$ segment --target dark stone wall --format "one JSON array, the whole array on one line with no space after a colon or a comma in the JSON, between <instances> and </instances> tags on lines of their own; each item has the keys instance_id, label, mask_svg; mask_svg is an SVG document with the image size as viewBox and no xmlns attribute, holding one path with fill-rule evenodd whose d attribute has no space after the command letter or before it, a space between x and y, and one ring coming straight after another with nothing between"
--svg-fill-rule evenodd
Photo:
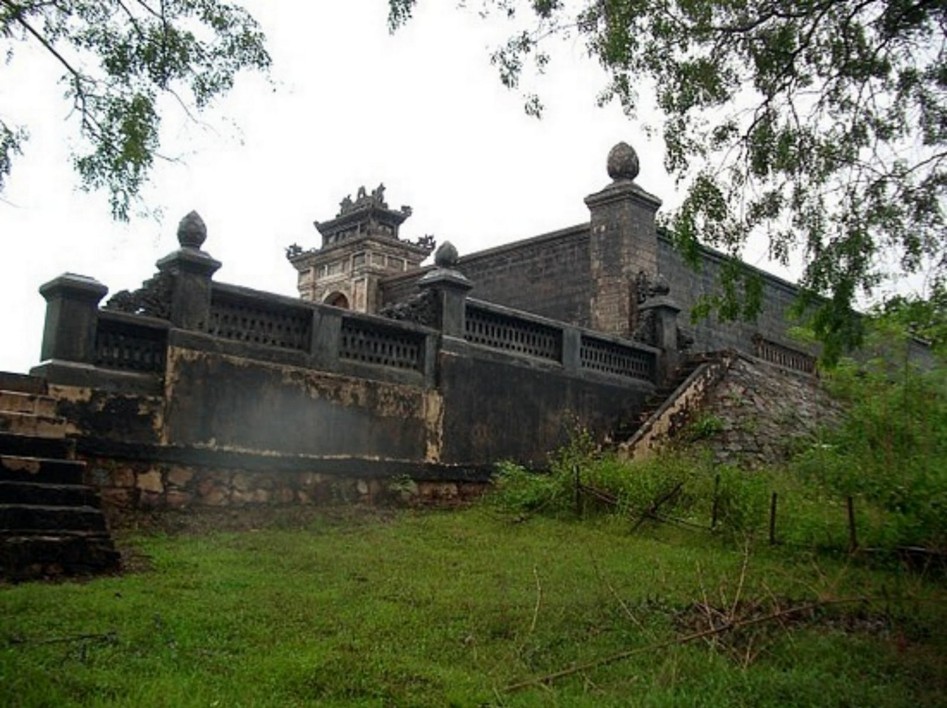
<instances>
[{"instance_id":1,"label":"dark stone wall","mask_svg":"<svg viewBox=\"0 0 947 708\"><path fill-rule=\"evenodd\" d=\"M550 367L531 365L523 358L517 364L508 358L504 360L478 347L457 342L452 351L441 352L440 361L440 387L444 397L442 462L453 464L470 464L477 460L494 462L508 458L538 469L547 466L549 453L567 442L578 426L584 427L599 439L613 431L620 420L629 419L642 409L644 400L653 390L653 386L644 382L589 375L567 375Z\"/></svg>"},{"instance_id":2,"label":"dark stone wall","mask_svg":"<svg viewBox=\"0 0 947 708\"><path fill-rule=\"evenodd\" d=\"M437 358L436 386L383 379L384 367L376 379L341 375L296 365L294 358L262 360L208 350L169 346L164 396L136 396L69 387L56 387L59 410L77 426L79 451L88 458L147 462L150 466L141 480L119 484L108 475L95 483L160 493L153 463L212 469L262 469L363 477L371 465L377 475L418 474L427 479L467 477L467 470L489 468L499 460L510 459L534 466L545 466L549 452L566 442L578 425L601 437L639 412L655 385L647 381L592 371L569 371L561 365L445 337Z\"/></svg>"},{"instance_id":3,"label":"dark stone wall","mask_svg":"<svg viewBox=\"0 0 947 708\"><path fill-rule=\"evenodd\" d=\"M591 284L589 278L589 230L586 224L460 257L457 268L474 284L470 297L587 327L590 321ZM380 283L382 305L404 301L418 292L417 281L429 269L424 269L410 275L387 278Z\"/></svg>"},{"instance_id":4,"label":"dark stone wall","mask_svg":"<svg viewBox=\"0 0 947 708\"><path fill-rule=\"evenodd\" d=\"M341 455L424 460L428 434L425 426L426 394L420 387L333 375L321 371L194 350L170 348L168 365L167 414L164 423L165 440L175 445L208 446L231 449L327 456Z\"/></svg>"},{"instance_id":5,"label":"dark stone wall","mask_svg":"<svg viewBox=\"0 0 947 708\"><path fill-rule=\"evenodd\" d=\"M458 268L475 284L470 297L523 310L584 327L592 327L591 303L593 295L589 227L580 226L461 257ZM754 353L753 338L757 334L791 348L804 350L805 346L787 336L787 329L792 325L788 313L798 291L794 285L762 271L764 296L762 311L755 321L722 323L711 317L692 324L690 311L701 296L716 293L723 256L710 248L703 249L702 267L696 271L676 252L668 239L660 234L657 238L657 271L668 280L671 298L681 306L680 326L696 339L692 351L716 351L730 349ZM402 301L417 292L417 280L426 270L407 276L400 276L383 282L383 299L386 303ZM626 245L616 239L614 246Z\"/></svg>"},{"instance_id":6,"label":"dark stone wall","mask_svg":"<svg viewBox=\"0 0 947 708\"><path fill-rule=\"evenodd\" d=\"M432 269L432 267L426 267L418 270L384 278L379 281L379 300L381 307L405 301L419 293L418 282L421 277Z\"/></svg>"},{"instance_id":7,"label":"dark stone wall","mask_svg":"<svg viewBox=\"0 0 947 708\"><path fill-rule=\"evenodd\" d=\"M461 258L457 268L474 283L471 297L587 327L590 321L589 240L588 225L582 225L480 252Z\"/></svg>"},{"instance_id":8,"label":"dark stone wall","mask_svg":"<svg viewBox=\"0 0 947 708\"><path fill-rule=\"evenodd\" d=\"M593 294L589 226L583 225L469 255L460 259L458 268L475 284L470 297L507 306L585 327L593 327L592 299ZM696 271L676 252L668 239L660 234L657 238L657 271L666 278L670 286L670 296L681 307L680 326L695 339L692 351L715 351L731 349L754 354L753 338L756 334L794 349L806 350L805 346L789 337L786 330L793 324L787 315L798 291L795 286L763 271L763 304L761 313L755 321L720 323L714 316L692 324L689 313L700 297L717 291L722 255L709 248L703 249L702 267ZM390 279L383 283L383 299L386 303L402 301L417 292L417 280L425 271ZM630 247L615 238L615 246ZM623 291L620 296L627 299L628 295Z\"/></svg>"},{"instance_id":9,"label":"dark stone wall","mask_svg":"<svg viewBox=\"0 0 947 708\"><path fill-rule=\"evenodd\" d=\"M658 272L666 278L670 286L670 296L681 307L680 326L695 338L693 351L716 351L730 349L751 353L755 350L752 339L756 334L795 349L805 350L805 346L789 337L787 331L792 324L788 313L798 292L796 287L776 277L761 271L763 287L762 310L755 321L719 322L714 316L692 323L690 317L691 310L701 296L715 293L719 287L718 283L723 256L709 248L703 250L701 266L696 272L675 250L667 238L658 236Z\"/></svg>"}]
</instances>

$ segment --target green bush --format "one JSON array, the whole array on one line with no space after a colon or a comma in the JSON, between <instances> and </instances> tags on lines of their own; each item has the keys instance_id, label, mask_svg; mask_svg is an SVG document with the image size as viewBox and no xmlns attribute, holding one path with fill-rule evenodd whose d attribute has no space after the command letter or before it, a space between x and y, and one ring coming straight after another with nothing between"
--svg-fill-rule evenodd
<instances>
[{"instance_id":1,"label":"green bush","mask_svg":"<svg viewBox=\"0 0 947 708\"><path fill-rule=\"evenodd\" d=\"M794 467L809 484L820 486L840 497L851 496L857 499L856 506L873 508L874 523L870 527L872 541L881 545L914 544L943 547L947 539L947 377L942 367L926 371L916 368L906 359L893 363L890 353L860 363L845 361L827 376L828 386L849 406L846 418L839 429L827 435L825 443L803 452L796 458Z\"/></svg>"},{"instance_id":2,"label":"green bush","mask_svg":"<svg viewBox=\"0 0 947 708\"><path fill-rule=\"evenodd\" d=\"M567 445L551 455L548 473L538 474L508 463L499 468L493 502L516 513L576 514L575 480L604 494L584 496L582 508L585 514L611 513L635 520L674 490L678 491L661 503L659 514L701 526L710 526L711 509L716 507L716 530L724 537L736 539L767 534L771 494L777 493L776 539L784 543L815 549L845 550L850 544L847 497L853 497L858 545L885 548L908 544L943 549L947 546L947 366L922 371L912 364L904 337L884 326L876 334L875 346L859 363L848 359L824 375L827 386L847 407L840 427L824 433L819 442L799 451L786 468L746 471L715 464L692 444L643 461L627 462L599 449L587 431L579 430ZM685 434L686 444L715 435L721 422L710 413L698 419ZM601 502L601 495L614 500L613 504Z\"/></svg>"}]
</instances>

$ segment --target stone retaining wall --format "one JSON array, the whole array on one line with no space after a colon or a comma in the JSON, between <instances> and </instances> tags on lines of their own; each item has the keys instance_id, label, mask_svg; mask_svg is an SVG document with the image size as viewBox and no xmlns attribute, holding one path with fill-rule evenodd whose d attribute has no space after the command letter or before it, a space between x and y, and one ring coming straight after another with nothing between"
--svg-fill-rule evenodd
<instances>
[{"instance_id":1,"label":"stone retaining wall","mask_svg":"<svg viewBox=\"0 0 947 708\"><path fill-rule=\"evenodd\" d=\"M239 508L258 506L309 505L340 503L431 505L451 505L477 498L488 488L489 483L481 480L412 480L406 477L381 478L341 477L335 474L285 471L271 472L236 469L210 469L198 466L129 461L87 457L86 482L99 488L107 509L118 513L136 510L163 509L181 510L200 507Z\"/></svg>"},{"instance_id":2,"label":"stone retaining wall","mask_svg":"<svg viewBox=\"0 0 947 708\"><path fill-rule=\"evenodd\" d=\"M821 429L836 426L841 422L844 410L841 404L830 396L817 376L803 374L749 357L739 357L734 361L726 375L708 395L703 406L693 417L688 431L692 437L700 437L699 443L711 449L717 461L749 467L783 463L798 446L815 442Z\"/></svg>"}]
</instances>

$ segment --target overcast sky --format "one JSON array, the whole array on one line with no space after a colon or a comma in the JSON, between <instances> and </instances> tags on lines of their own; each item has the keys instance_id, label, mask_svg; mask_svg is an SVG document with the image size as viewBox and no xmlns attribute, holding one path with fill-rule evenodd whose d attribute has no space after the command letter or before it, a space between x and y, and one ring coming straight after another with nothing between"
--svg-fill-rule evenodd
<instances>
[{"instance_id":1,"label":"overcast sky","mask_svg":"<svg viewBox=\"0 0 947 708\"><path fill-rule=\"evenodd\" d=\"M535 84L547 107L542 121L524 115L521 95L503 89L487 56L510 27L488 23L444 0L423 2L412 22L392 37L387 32L384 0L342 0L306 3L258 0L245 3L264 27L273 59L272 86L258 77L243 76L233 92L203 115L204 125L190 124L172 104L164 125L163 152L178 159L158 164L147 192L147 204L164 212L163 220L135 219L127 226L111 221L105 194L79 192L69 157L75 129L57 81L60 67L45 53L19 47L11 65L0 67L0 104L8 121L28 125L31 136L0 200L0 333L0 370L23 371L38 363L45 304L36 289L66 270L94 277L114 291L135 287L153 274L155 261L176 248L175 228L180 217L195 208L208 224L209 237L203 248L224 264L215 279L295 296L296 273L284 257L284 247L295 242L307 249L319 243L312 221L335 217L339 201L363 184L370 190L383 181L390 206L412 205L414 213L401 229L407 239L429 233L454 243L462 254L587 221L584 197L608 184L604 160L611 145L623 139L637 148L643 165L637 182L672 206L675 202L673 183L661 168L661 145L645 139L640 125L627 119L616 104L599 109L594 99L606 80L577 39L556 46L548 74ZM758 254L748 260L764 266Z\"/></svg>"}]
</instances>

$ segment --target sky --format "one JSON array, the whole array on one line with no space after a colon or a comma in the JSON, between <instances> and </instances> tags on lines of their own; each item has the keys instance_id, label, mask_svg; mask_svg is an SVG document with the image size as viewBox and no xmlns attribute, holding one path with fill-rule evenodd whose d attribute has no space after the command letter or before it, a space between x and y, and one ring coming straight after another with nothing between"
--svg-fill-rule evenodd
<instances>
[{"instance_id":1,"label":"sky","mask_svg":"<svg viewBox=\"0 0 947 708\"><path fill-rule=\"evenodd\" d=\"M503 22L481 20L474 11L458 10L453 2L422 2L410 24L389 36L384 0L343 0L301 3L284 0L253 0L243 3L262 25L273 60L270 78L244 74L233 91L193 122L169 102L163 125L162 154L144 194L146 206L164 213L162 218L134 218L127 225L111 220L105 193L82 193L70 161L78 130L62 94L56 62L42 51L19 45L11 63L0 67L0 108L8 122L25 124L31 134L0 198L0 370L24 372L39 362L45 304L37 288L66 271L94 277L114 291L136 288L155 272L155 261L177 248L176 224L194 208L209 227L204 249L224 264L215 280L296 296L296 274L283 252L293 242L307 249L320 244L312 221L334 218L343 196L384 183L389 206L411 205L413 214L400 231L408 240L427 233L451 242L464 254L588 221L584 197L608 185L605 158L612 145L623 140L637 148L642 166L637 182L672 206L678 202L673 182L663 170L660 141L645 138L642 122L629 120L616 104L598 108L595 99L606 77L586 55L581 38L552 44L553 59L546 75L533 81L547 108L541 121L524 114L522 96L502 86L488 56L511 29ZM748 254L748 262L788 275L768 266L761 255Z\"/></svg>"}]
</instances>

